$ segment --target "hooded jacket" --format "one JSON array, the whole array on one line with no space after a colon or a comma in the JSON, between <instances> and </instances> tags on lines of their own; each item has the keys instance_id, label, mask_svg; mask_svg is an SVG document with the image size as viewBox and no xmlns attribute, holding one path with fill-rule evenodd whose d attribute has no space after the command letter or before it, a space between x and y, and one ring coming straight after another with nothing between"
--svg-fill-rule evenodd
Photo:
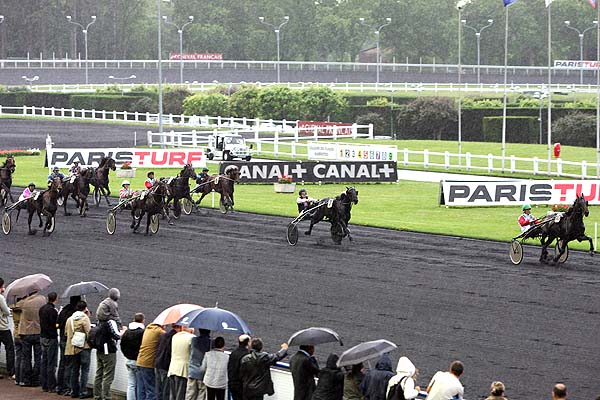
<instances>
[{"instance_id":1,"label":"hooded jacket","mask_svg":"<svg viewBox=\"0 0 600 400\"><path fill-rule=\"evenodd\" d=\"M326 362L326 367L320 370L318 377L319 379L315 392L313 393L312 400L342 400L343 396L344 382L344 373L336 364L339 358L336 354L330 354Z\"/></svg>"},{"instance_id":2,"label":"hooded jacket","mask_svg":"<svg viewBox=\"0 0 600 400\"><path fill-rule=\"evenodd\" d=\"M404 391L404 396L407 400L411 399L416 398L419 392L415 388L415 383L413 377L415 373L416 369L414 365L407 357L404 356L399 359L396 370L396 375L390 379L387 387L386 396L392 386L398 384L404 377L408 377L402 383L401 385Z\"/></svg>"},{"instance_id":3,"label":"hooded jacket","mask_svg":"<svg viewBox=\"0 0 600 400\"><path fill-rule=\"evenodd\" d=\"M68 318L65 325L66 339L65 355L76 355L84 349L90 349L86 339L86 341L83 349L73 346L71 342L74 332L84 332L88 337L90 332L91 326L89 317L81 311L77 311L69 318Z\"/></svg>"},{"instance_id":4,"label":"hooded jacket","mask_svg":"<svg viewBox=\"0 0 600 400\"><path fill-rule=\"evenodd\" d=\"M118 311L118 301L120 297L120 293L119 289L115 288L111 288L109 291L109 296L100 303L97 309L96 314L97 319L102 322L104 321L113 320L117 322L120 328L121 324L121 320Z\"/></svg>"},{"instance_id":5,"label":"hooded jacket","mask_svg":"<svg viewBox=\"0 0 600 400\"><path fill-rule=\"evenodd\" d=\"M361 390L367 400L386 400L387 388L390 378L394 376L393 370L392 361L388 355L384 354L380 358L377 363L375 368L368 371L361 384Z\"/></svg>"},{"instance_id":6,"label":"hooded jacket","mask_svg":"<svg viewBox=\"0 0 600 400\"><path fill-rule=\"evenodd\" d=\"M77 303L81 300L81 296L71 296L69 304L61 308L58 315L57 322L59 328L61 340L66 340L66 336L65 329L66 320L71 317L76 310Z\"/></svg>"}]
</instances>

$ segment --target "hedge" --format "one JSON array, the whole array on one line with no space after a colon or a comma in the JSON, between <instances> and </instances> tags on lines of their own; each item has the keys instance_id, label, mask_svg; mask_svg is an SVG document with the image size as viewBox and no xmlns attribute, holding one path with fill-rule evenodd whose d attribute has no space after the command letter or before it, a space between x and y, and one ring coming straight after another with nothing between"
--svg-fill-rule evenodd
<instances>
[{"instance_id":1,"label":"hedge","mask_svg":"<svg viewBox=\"0 0 600 400\"><path fill-rule=\"evenodd\" d=\"M506 121L506 142L515 143L537 143L539 135L539 123L536 117L521 116L521 117L507 116ZM483 133L485 142L502 142L503 117L484 117L483 122Z\"/></svg>"},{"instance_id":2,"label":"hedge","mask_svg":"<svg viewBox=\"0 0 600 400\"><path fill-rule=\"evenodd\" d=\"M69 108L92 110L121 111L129 111L133 109L135 104L140 100L140 96L118 95L114 95L104 94L100 95L96 94L79 94L75 95L71 95L70 100Z\"/></svg>"}]
</instances>

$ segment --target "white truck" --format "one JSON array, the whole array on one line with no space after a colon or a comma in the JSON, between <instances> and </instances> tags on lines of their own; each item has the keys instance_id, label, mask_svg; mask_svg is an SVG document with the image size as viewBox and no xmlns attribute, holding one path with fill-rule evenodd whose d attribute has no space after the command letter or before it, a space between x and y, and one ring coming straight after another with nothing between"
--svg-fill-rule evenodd
<instances>
[{"instance_id":1,"label":"white truck","mask_svg":"<svg viewBox=\"0 0 600 400\"><path fill-rule=\"evenodd\" d=\"M238 158L250 162L252 145L248 147L243 136L235 133L223 133L216 133L208 137L208 144L206 150L206 155L209 160L220 159L227 161Z\"/></svg>"}]
</instances>

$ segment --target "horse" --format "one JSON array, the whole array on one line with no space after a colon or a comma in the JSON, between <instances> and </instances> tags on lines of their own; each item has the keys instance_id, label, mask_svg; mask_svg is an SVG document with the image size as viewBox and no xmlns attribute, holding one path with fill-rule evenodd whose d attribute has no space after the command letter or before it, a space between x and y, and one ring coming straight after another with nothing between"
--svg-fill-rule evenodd
<instances>
[{"instance_id":1,"label":"horse","mask_svg":"<svg viewBox=\"0 0 600 400\"><path fill-rule=\"evenodd\" d=\"M558 246L558 253L552 258L552 262L556 263L564 253L568 243L574 240L581 242L585 240L589 241L590 247L589 252L592 257L594 254L594 248L592 238L585 235L585 226L582 218L589 216L588 202L583 194L580 194L569 209L559 218L554 218L547 222L538 226L535 226L531 229L536 229L537 231L532 232L533 236L541 236L542 252L539 260L544 263L548 263L548 247L556 238Z\"/></svg>"},{"instance_id":2,"label":"horse","mask_svg":"<svg viewBox=\"0 0 600 400\"><path fill-rule=\"evenodd\" d=\"M12 195L10 190L12 185L12 175L15 171L16 168L16 164L13 156L8 156L4 162L0 167L0 207L4 206L7 202L7 198L10 197L11 203L14 203L14 199Z\"/></svg>"},{"instance_id":3,"label":"horse","mask_svg":"<svg viewBox=\"0 0 600 400\"><path fill-rule=\"evenodd\" d=\"M108 197L111 194L109 186L109 171L111 170L116 171L116 164L115 160L111 157L106 157L102 156L100 160L99 166L94 170L93 176L90 182L94 187L94 199L98 199L98 191L100 194L100 196L104 196L108 206L111 205ZM95 203L99 206L101 198Z\"/></svg>"},{"instance_id":4,"label":"horse","mask_svg":"<svg viewBox=\"0 0 600 400\"><path fill-rule=\"evenodd\" d=\"M150 222L153 215L159 214L168 219L168 217L165 205L166 206L170 193L169 185L163 181L159 181L142 197L141 196L131 201L131 208L132 222L130 227L136 234L143 216L147 213L146 236L149 232Z\"/></svg>"},{"instance_id":5,"label":"horse","mask_svg":"<svg viewBox=\"0 0 600 400\"><path fill-rule=\"evenodd\" d=\"M348 236L349 240L352 240L348 226L349 221L351 217L351 213L352 205L358 204L358 191L353 187L347 187L346 191L332 199L330 198L320 199L318 206L310 216L310 224L309 228L304 235L311 235L313 226L324 219L328 221L332 224L331 229L332 240L337 244L341 244L343 237Z\"/></svg>"},{"instance_id":6,"label":"horse","mask_svg":"<svg viewBox=\"0 0 600 400\"><path fill-rule=\"evenodd\" d=\"M173 200L173 213L175 218L179 218L181 214L181 206L180 199L188 199L191 203L192 201L190 193L189 179L195 177L196 175L195 171L191 164L186 164L177 177L171 178L166 178L169 185L169 190L170 194L167 203Z\"/></svg>"},{"instance_id":7,"label":"horse","mask_svg":"<svg viewBox=\"0 0 600 400\"><path fill-rule=\"evenodd\" d=\"M224 175L211 175L207 181L203 183L199 183L199 188L198 193L202 193L201 198L194 204L199 205L204 197L213 191L218 192L221 196L221 203L225 208L233 209L234 203L234 185L238 180L240 176L240 172L238 167L230 164L224 171Z\"/></svg>"},{"instance_id":8,"label":"horse","mask_svg":"<svg viewBox=\"0 0 600 400\"><path fill-rule=\"evenodd\" d=\"M68 216L72 214L67 212L67 203L69 196L76 201L76 204L79 209L79 215L84 218L89 208L87 201L87 197L90 192L90 183L94 175L94 170L90 168L82 168L78 177L77 175L71 184L71 178L67 178L63 183L63 188L61 194L63 201L64 215Z\"/></svg>"},{"instance_id":9,"label":"horse","mask_svg":"<svg viewBox=\"0 0 600 400\"><path fill-rule=\"evenodd\" d=\"M61 179L57 177L52 180L49 184L49 188L38 195L37 198L32 197L28 198L25 206L28 212L28 234L32 235L36 234L36 230L31 230L31 224L34 213L37 213L39 220L39 227L44 227L43 235L46 236L48 230L53 231L52 227L55 214L58 208L58 200L59 194L62 189L62 183ZM42 214L46 216L46 223L43 224L41 216ZM17 222L21 208L19 208L17 214Z\"/></svg>"}]
</instances>

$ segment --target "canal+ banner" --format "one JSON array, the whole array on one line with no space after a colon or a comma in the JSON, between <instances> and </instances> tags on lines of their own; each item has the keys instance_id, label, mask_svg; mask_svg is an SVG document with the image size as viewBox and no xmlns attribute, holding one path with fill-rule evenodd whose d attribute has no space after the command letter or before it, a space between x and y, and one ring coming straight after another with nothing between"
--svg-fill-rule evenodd
<instances>
[{"instance_id":1,"label":"canal+ banner","mask_svg":"<svg viewBox=\"0 0 600 400\"><path fill-rule=\"evenodd\" d=\"M206 166L206 156L203 149L154 149L132 148L108 148L92 149L70 148L48 148L47 151L49 166L63 168L69 167L74 161L78 161L82 166L97 166L102 157L111 157L116 161L117 167L126 162L131 163L131 167L152 168L182 168L185 164L190 164L195 167L202 167Z\"/></svg>"},{"instance_id":2,"label":"canal+ banner","mask_svg":"<svg viewBox=\"0 0 600 400\"><path fill-rule=\"evenodd\" d=\"M441 181L441 189L440 204L448 206L513 206L525 203L534 204L572 204L579 194L583 193L590 204L600 204L600 181L596 180L505 180L500 181Z\"/></svg>"},{"instance_id":3,"label":"canal+ banner","mask_svg":"<svg viewBox=\"0 0 600 400\"><path fill-rule=\"evenodd\" d=\"M266 183L277 182L278 178L284 176L291 176L294 182L321 182L325 183L346 182L397 182L397 162L247 162L227 162L221 164L219 173L223 173L228 166L235 165L240 169L240 182L257 183Z\"/></svg>"}]
</instances>

